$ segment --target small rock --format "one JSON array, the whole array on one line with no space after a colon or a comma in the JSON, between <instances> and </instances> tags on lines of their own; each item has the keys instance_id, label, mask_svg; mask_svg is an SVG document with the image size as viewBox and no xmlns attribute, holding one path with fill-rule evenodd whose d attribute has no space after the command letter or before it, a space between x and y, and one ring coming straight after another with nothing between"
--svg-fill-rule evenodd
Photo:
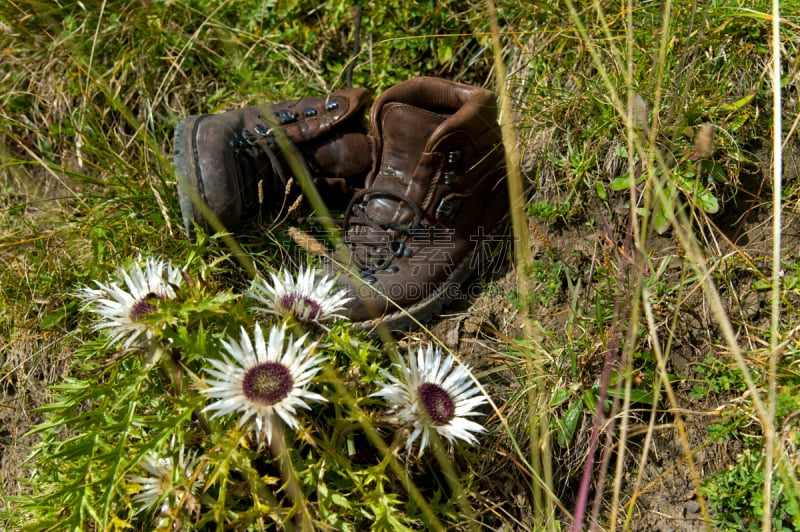
<instances>
[{"instance_id":1,"label":"small rock","mask_svg":"<svg viewBox=\"0 0 800 532\"><path fill-rule=\"evenodd\" d=\"M700 504L695 501L688 501L684 506L685 513L689 514L693 514L699 512L700 508Z\"/></svg>"}]
</instances>

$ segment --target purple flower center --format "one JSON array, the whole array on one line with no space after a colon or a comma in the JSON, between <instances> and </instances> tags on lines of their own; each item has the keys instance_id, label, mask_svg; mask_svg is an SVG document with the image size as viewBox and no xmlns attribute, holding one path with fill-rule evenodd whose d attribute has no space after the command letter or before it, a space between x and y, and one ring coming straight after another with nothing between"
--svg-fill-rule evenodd
<instances>
[{"instance_id":1,"label":"purple flower center","mask_svg":"<svg viewBox=\"0 0 800 532\"><path fill-rule=\"evenodd\" d=\"M243 381L243 393L249 400L262 405L269 406L276 404L285 398L292 389L294 381L288 368L277 362L265 362L257 365L246 371Z\"/></svg>"},{"instance_id":2,"label":"purple flower center","mask_svg":"<svg viewBox=\"0 0 800 532\"><path fill-rule=\"evenodd\" d=\"M434 425L443 425L449 422L455 416L455 404L449 393L445 389L438 385L426 382L420 385L418 389L419 396L427 414Z\"/></svg>"},{"instance_id":3,"label":"purple flower center","mask_svg":"<svg viewBox=\"0 0 800 532\"><path fill-rule=\"evenodd\" d=\"M317 301L302 294L291 293L283 295L280 299L280 305L288 311L293 313L298 320L303 321L312 321L317 319L321 312L321 305Z\"/></svg>"},{"instance_id":4,"label":"purple flower center","mask_svg":"<svg viewBox=\"0 0 800 532\"><path fill-rule=\"evenodd\" d=\"M129 315L131 321L135 322L139 321L146 316L156 310L156 302L164 299L164 297L152 292L150 292L132 305Z\"/></svg>"}]
</instances>

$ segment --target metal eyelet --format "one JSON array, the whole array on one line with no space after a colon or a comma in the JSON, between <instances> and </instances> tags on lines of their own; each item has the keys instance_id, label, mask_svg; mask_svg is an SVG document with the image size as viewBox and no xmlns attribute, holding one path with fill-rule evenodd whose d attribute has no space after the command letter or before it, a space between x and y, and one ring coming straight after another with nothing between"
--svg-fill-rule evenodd
<instances>
[{"instance_id":1,"label":"metal eyelet","mask_svg":"<svg viewBox=\"0 0 800 532\"><path fill-rule=\"evenodd\" d=\"M295 121L297 117L294 113L286 109L283 109L272 113L280 124L284 125Z\"/></svg>"},{"instance_id":2,"label":"metal eyelet","mask_svg":"<svg viewBox=\"0 0 800 532\"><path fill-rule=\"evenodd\" d=\"M461 153L459 150L455 150L447 153L447 162L451 164L455 163L459 161L461 157Z\"/></svg>"},{"instance_id":3,"label":"metal eyelet","mask_svg":"<svg viewBox=\"0 0 800 532\"><path fill-rule=\"evenodd\" d=\"M377 280L377 277L373 274L371 270L366 270L361 272L361 278L366 282L370 284L374 284Z\"/></svg>"},{"instance_id":4,"label":"metal eyelet","mask_svg":"<svg viewBox=\"0 0 800 532\"><path fill-rule=\"evenodd\" d=\"M256 134L266 137L271 135L271 128L268 128L266 125L262 124L256 124L253 129L254 130Z\"/></svg>"},{"instance_id":5,"label":"metal eyelet","mask_svg":"<svg viewBox=\"0 0 800 532\"><path fill-rule=\"evenodd\" d=\"M452 185L456 180L456 176L455 172L451 171L448 171L443 174L443 180L444 184L448 185Z\"/></svg>"},{"instance_id":6,"label":"metal eyelet","mask_svg":"<svg viewBox=\"0 0 800 532\"><path fill-rule=\"evenodd\" d=\"M312 108L308 108L303 111L303 115L306 117L312 117L317 115L317 113L316 109Z\"/></svg>"},{"instance_id":7,"label":"metal eyelet","mask_svg":"<svg viewBox=\"0 0 800 532\"><path fill-rule=\"evenodd\" d=\"M246 142L251 145L251 146L256 144L257 140L256 136L254 134L247 130L242 130L242 131L241 135L245 142Z\"/></svg>"},{"instance_id":8,"label":"metal eyelet","mask_svg":"<svg viewBox=\"0 0 800 532\"><path fill-rule=\"evenodd\" d=\"M393 240L389 245L390 251L396 256L402 258L409 258L413 255L413 251L402 242L398 240Z\"/></svg>"},{"instance_id":9,"label":"metal eyelet","mask_svg":"<svg viewBox=\"0 0 800 532\"><path fill-rule=\"evenodd\" d=\"M436 213L446 218L451 216L454 212L457 207L459 202L455 201L450 201L442 199L438 205L436 209Z\"/></svg>"},{"instance_id":10,"label":"metal eyelet","mask_svg":"<svg viewBox=\"0 0 800 532\"><path fill-rule=\"evenodd\" d=\"M338 109L339 105L336 101L330 101L325 105L326 110L330 112L335 110Z\"/></svg>"}]
</instances>

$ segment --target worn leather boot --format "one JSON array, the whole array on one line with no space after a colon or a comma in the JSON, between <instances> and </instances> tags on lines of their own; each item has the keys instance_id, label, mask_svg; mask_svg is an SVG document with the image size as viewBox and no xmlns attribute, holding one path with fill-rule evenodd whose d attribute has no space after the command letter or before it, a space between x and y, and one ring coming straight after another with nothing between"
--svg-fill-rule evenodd
<instances>
[{"instance_id":1,"label":"worn leather boot","mask_svg":"<svg viewBox=\"0 0 800 532\"><path fill-rule=\"evenodd\" d=\"M345 214L343 232L344 248L327 267L329 272L340 273L339 283L346 287L354 298L346 311L347 317L365 330L382 324L393 330L403 329L417 321L426 321L454 299L464 297L460 287L490 259L489 244L492 239L499 240L502 223L508 211L508 195L505 179L504 155L494 93L484 89L435 78L421 77L398 84L378 97L371 109L371 134L378 158L375 168L367 178L365 188L355 195Z\"/></svg>"},{"instance_id":2,"label":"worn leather boot","mask_svg":"<svg viewBox=\"0 0 800 532\"><path fill-rule=\"evenodd\" d=\"M276 139L276 127L282 130L302 165L320 189L323 198L332 202L344 198L343 205L347 204L354 190L363 187L364 178L373 166L364 115L371 98L365 89L345 89L333 93L328 98L310 97L263 106L249 107L214 115L198 115L185 118L178 125L174 134L174 162L177 174L179 198L185 227L189 235L193 237L193 221L208 232L214 231L206 215L211 212L228 230L259 212L275 214L286 202L287 184L298 182L285 152L281 150Z\"/></svg>"}]
</instances>

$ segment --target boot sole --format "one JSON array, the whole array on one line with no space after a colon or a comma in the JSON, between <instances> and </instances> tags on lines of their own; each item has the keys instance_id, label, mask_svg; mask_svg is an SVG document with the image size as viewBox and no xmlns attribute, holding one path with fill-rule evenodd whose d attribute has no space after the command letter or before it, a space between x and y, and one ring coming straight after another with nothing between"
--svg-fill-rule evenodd
<instances>
[{"instance_id":1,"label":"boot sole","mask_svg":"<svg viewBox=\"0 0 800 532\"><path fill-rule=\"evenodd\" d=\"M195 208L190 191L195 190L200 200L204 199L203 183L198 177L198 170L193 162L197 160L196 145L194 141L195 133L200 116L190 116L180 121L175 130L173 138L173 163L176 175L179 202L181 209L184 226L189 238L193 241L195 237L194 222L204 228L202 220Z\"/></svg>"}]
</instances>

